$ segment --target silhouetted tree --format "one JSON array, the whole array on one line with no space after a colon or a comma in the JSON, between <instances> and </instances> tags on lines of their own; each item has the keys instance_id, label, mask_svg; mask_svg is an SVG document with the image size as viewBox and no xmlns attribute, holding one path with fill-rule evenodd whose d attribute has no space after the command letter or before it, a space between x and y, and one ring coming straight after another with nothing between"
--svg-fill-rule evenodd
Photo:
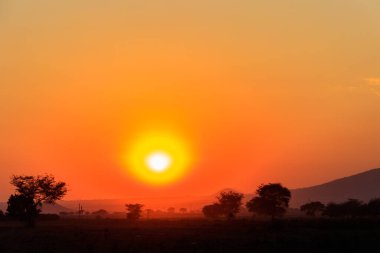
<instances>
[{"instance_id":1,"label":"silhouetted tree","mask_svg":"<svg viewBox=\"0 0 380 253\"><path fill-rule=\"evenodd\" d=\"M251 199L246 205L247 209L251 212L263 215L269 215L273 219L277 216L282 216L286 211L288 207L291 196L291 192L285 187L280 184L276 183L270 183L272 184L260 185L256 191L257 196Z\"/></svg>"},{"instance_id":2,"label":"silhouetted tree","mask_svg":"<svg viewBox=\"0 0 380 253\"><path fill-rule=\"evenodd\" d=\"M339 204L333 203L329 203L326 207L324 213L323 211L323 215L330 217L356 217L364 214L365 206L362 202L356 199L350 199L345 202Z\"/></svg>"},{"instance_id":3,"label":"silhouetted tree","mask_svg":"<svg viewBox=\"0 0 380 253\"><path fill-rule=\"evenodd\" d=\"M203 214L208 218L217 218L223 215L223 211L221 205L217 203L215 203L213 204L204 206L202 209Z\"/></svg>"},{"instance_id":4,"label":"silhouetted tree","mask_svg":"<svg viewBox=\"0 0 380 253\"><path fill-rule=\"evenodd\" d=\"M379 216L380 214L380 198L376 198L369 201L366 207L366 213L371 216Z\"/></svg>"},{"instance_id":5,"label":"silhouetted tree","mask_svg":"<svg viewBox=\"0 0 380 253\"><path fill-rule=\"evenodd\" d=\"M355 217L364 215L365 206L362 201L355 199L350 199L341 204L346 215L346 216Z\"/></svg>"},{"instance_id":6,"label":"silhouetted tree","mask_svg":"<svg viewBox=\"0 0 380 253\"><path fill-rule=\"evenodd\" d=\"M12 217L25 221L28 226L34 226L36 218L41 211L41 208L44 203L53 204L64 196L67 192L66 184L63 182L57 182L54 177L50 175L40 176L18 176L14 175L11 179L11 183L15 188L16 193L9 198L8 203L7 214Z\"/></svg>"},{"instance_id":7,"label":"silhouetted tree","mask_svg":"<svg viewBox=\"0 0 380 253\"><path fill-rule=\"evenodd\" d=\"M222 213L223 215L228 218L234 218L239 211L242 204L242 200L244 196L243 194L235 191L229 190L228 191L224 191L220 192L218 196L217 195L218 203L221 207Z\"/></svg>"},{"instance_id":8,"label":"silhouetted tree","mask_svg":"<svg viewBox=\"0 0 380 253\"><path fill-rule=\"evenodd\" d=\"M0 212L0 220L4 220L5 219L5 215L3 211L1 209Z\"/></svg>"},{"instance_id":9,"label":"silhouetted tree","mask_svg":"<svg viewBox=\"0 0 380 253\"><path fill-rule=\"evenodd\" d=\"M33 222L40 212L40 210L35 204L32 198L22 195L11 195L7 203L7 216L13 219L16 219L25 222L30 226L33 225Z\"/></svg>"},{"instance_id":10,"label":"silhouetted tree","mask_svg":"<svg viewBox=\"0 0 380 253\"><path fill-rule=\"evenodd\" d=\"M317 213L318 214L322 214L325 208L325 205L322 203L318 201L314 201L316 202L310 202L305 204L300 207L300 210L305 213L306 213L306 215L315 217Z\"/></svg>"},{"instance_id":11,"label":"silhouetted tree","mask_svg":"<svg viewBox=\"0 0 380 253\"><path fill-rule=\"evenodd\" d=\"M180 212L183 214L187 212L187 208L180 208L179 211Z\"/></svg>"},{"instance_id":12,"label":"silhouetted tree","mask_svg":"<svg viewBox=\"0 0 380 253\"><path fill-rule=\"evenodd\" d=\"M140 219L141 215L142 215L142 211L143 205L141 204L135 203L137 204L127 204L125 205L127 209L127 219L130 220L136 220Z\"/></svg>"},{"instance_id":13,"label":"silhouetted tree","mask_svg":"<svg viewBox=\"0 0 380 253\"><path fill-rule=\"evenodd\" d=\"M202 210L203 213L206 217L211 218L216 218L221 216L225 216L227 218L234 218L241 208L242 202L244 195L238 192L231 190L227 190L220 192L217 197L218 202L213 204L204 206Z\"/></svg>"},{"instance_id":14,"label":"silhouetted tree","mask_svg":"<svg viewBox=\"0 0 380 253\"><path fill-rule=\"evenodd\" d=\"M167 209L167 212L173 214L175 213L175 208L173 207L171 207Z\"/></svg>"},{"instance_id":15,"label":"silhouetted tree","mask_svg":"<svg viewBox=\"0 0 380 253\"><path fill-rule=\"evenodd\" d=\"M333 217L339 217L343 216L343 214L342 210L341 205L340 205L336 203L330 202L332 203L328 203L326 207L324 212L323 213L324 216Z\"/></svg>"}]
</instances>

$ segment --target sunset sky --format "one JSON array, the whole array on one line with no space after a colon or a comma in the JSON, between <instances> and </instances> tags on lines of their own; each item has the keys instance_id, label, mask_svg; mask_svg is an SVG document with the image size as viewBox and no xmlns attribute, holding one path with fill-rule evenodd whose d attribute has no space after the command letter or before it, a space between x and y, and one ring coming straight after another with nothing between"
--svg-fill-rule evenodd
<instances>
[{"instance_id":1,"label":"sunset sky","mask_svg":"<svg viewBox=\"0 0 380 253\"><path fill-rule=\"evenodd\" d=\"M291 188L308 186L380 166L380 0L284 0L280 1L228 0L95 0L68 0L62 1L40 0L0 0L0 201L5 201L12 191L9 181L11 174L51 174L68 183L70 191L65 199L120 198L130 196L189 196L208 195L228 187L244 192L253 192L260 183L279 182ZM170 181L157 185L141 180L133 174L128 160L134 148L152 133L165 133L172 136L167 145L182 145L177 157L182 157L181 172Z\"/></svg>"}]
</instances>

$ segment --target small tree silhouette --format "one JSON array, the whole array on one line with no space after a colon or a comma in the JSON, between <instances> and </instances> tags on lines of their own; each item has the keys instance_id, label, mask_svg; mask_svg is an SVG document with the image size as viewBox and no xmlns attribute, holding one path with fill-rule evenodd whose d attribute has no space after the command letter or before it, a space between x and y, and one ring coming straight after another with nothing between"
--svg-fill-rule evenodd
<instances>
[{"instance_id":1,"label":"small tree silhouette","mask_svg":"<svg viewBox=\"0 0 380 253\"><path fill-rule=\"evenodd\" d=\"M260 185L256 191L257 196L253 198L248 202L246 204L247 209L251 212L264 215L268 215L272 217L272 221L276 216L281 216L285 213L290 201L291 196L291 192L285 187L280 184L276 183L270 183L272 184Z\"/></svg>"},{"instance_id":2,"label":"small tree silhouette","mask_svg":"<svg viewBox=\"0 0 380 253\"><path fill-rule=\"evenodd\" d=\"M179 211L180 213L185 214L187 212L187 208L180 208Z\"/></svg>"},{"instance_id":3,"label":"small tree silhouette","mask_svg":"<svg viewBox=\"0 0 380 253\"><path fill-rule=\"evenodd\" d=\"M240 210L242 204L242 200L244 196L243 194L232 190L227 190L220 192L217 196L217 198L218 202L213 204L204 206L202 210L203 213L206 217L211 218L216 218L220 216L224 216L229 219L234 218L236 215Z\"/></svg>"},{"instance_id":4,"label":"small tree silhouette","mask_svg":"<svg viewBox=\"0 0 380 253\"><path fill-rule=\"evenodd\" d=\"M242 200L244 196L243 194L235 191L229 190L225 191L221 191L217 197L219 204L222 210L223 215L228 218L234 218L239 211L242 204Z\"/></svg>"},{"instance_id":5,"label":"small tree silhouette","mask_svg":"<svg viewBox=\"0 0 380 253\"><path fill-rule=\"evenodd\" d=\"M127 219L133 221L135 221L141 218L143 205L141 204L135 203L137 204L127 204L125 205L127 209Z\"/></svg>"},{"instance_id":6,"label":"small tree silhouette","mask_svg":"<svg viewBox=\"0 0 380 253\"><path fill-rule=\"evenodd\" d=\"M300 207L300 210L305 213L306 213L306 215L314 217L317 215L315 214L322 214L325 209L325 205L322 203L318 201L314 201L316 202L310 202L305 204Z\"/></svg>"},{"instance_id":7,"label":"small tree silhouette","mask_svg":"<svg viewBox=\"0 0 380 253\"><path fill-rule=\"evenodd\" d=\"M365 205L364 204L362 201L355 199L348 199L347 201L342 203L342 208L345 215L346 216L354 217L361 216L364 214Z\"/></svg>"},{"instance_id":8,"label":"small tree silhouette","mask_svg":"<svg viewBox=\"0 0 380 253\"><path fill-rule=\"evenodd\" d=\"M53 204L58 200L64 197L67 192L66 183L62 182L57 182L52 175L38 176L18 176L14 175L11 179L11 183L15 188L16 194L10 196L8 203L7 214L11 217L24 221L27 226L34 226L36 217L41 213L41 208L44 203Z\"/></svg>"},{"instance_id":9,"label":"small tree silhouette","mask_svg":"<svg viewBox=\"0 0 380 253\"><path fill-rule=\"evenodd\" d=\"M364 210L366 209L366 205L365 205L360 201L356 199L350 199L345 202L339 204L333 203L329 203L326 207L324 213L323 211L323 215L330 217L356 217L365 214Z\"/></svg>"},{"instance_id":10,"label":"small tree silhouette","mask_svg":"<svg viewBox=\"0 0 380 253\"><path fill-rule=\"evenodd\" d=\"M339 204L331 202L332 203L328 203L326 207L324 212L323 213L324 216L333 217L339 217L343 216L343 214L341 206Z\"/></svg>"}]
</instances>

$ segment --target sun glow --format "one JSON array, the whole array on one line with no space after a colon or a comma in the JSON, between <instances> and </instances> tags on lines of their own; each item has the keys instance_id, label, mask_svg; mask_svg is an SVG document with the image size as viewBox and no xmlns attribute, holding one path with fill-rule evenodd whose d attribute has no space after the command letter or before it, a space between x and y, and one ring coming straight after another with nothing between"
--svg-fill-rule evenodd
<instances>
[{"instance_id":1,"label":"sun glow","mask_svg":"<svg viewBox=\"0 0 380 253\"><path fill-rule=\"evenodd\" d=\"M146 183L154 185L165 185L179 180L188 170L192 161L190 152L183 138L178 137L172 133L152 132L154 133L146 133L139 136L134 140L132 142L127 152L126 159L126 164L129 172L137 179Z\"/></svg>"}]
</instances>

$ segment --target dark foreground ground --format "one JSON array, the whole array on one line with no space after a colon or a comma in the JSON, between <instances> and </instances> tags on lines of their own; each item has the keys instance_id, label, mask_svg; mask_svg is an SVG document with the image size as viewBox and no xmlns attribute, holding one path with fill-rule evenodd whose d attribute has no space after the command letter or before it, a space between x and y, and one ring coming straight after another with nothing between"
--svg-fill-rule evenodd
<instances>
[{"instance_id":1,"label":"dark foreground ground","mask_svg":"<svg viewBox=\"0 0 380 253\"><path fill-rule=\"evenodd\" d=\"M16 253L20 252L31 253L69 252L92 253L109 252L113 253L142 252L177 252L181 253L212 252L349 252L380 252L380 219L349 219L345 220L321 219L303 219L281 220L274 222L245 220L225 221L192 220L148 220L133 224L129 223L125 220L63 220L51 222L39 222L36 228L32 229L24 228L20 224L7 222L0 222L0 253Z\"/></svg>"}]
</instances>

